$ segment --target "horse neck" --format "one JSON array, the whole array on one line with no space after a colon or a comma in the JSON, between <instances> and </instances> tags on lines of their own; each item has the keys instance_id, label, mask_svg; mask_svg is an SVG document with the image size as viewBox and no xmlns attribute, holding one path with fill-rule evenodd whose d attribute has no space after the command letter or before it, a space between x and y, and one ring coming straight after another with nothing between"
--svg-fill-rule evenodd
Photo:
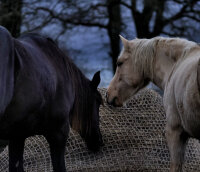
<instances>
[{"instance_id":1,"label":"horse neck","mask_svg":"<svg viewBox=\"0 0 200 172\"><path fill-rule=\"evenodd\" d=\"M89 84L89 80L80 72L82 71L77 70L78 74L76 77L78 78L74 84L75 89L76 89L74 106L73 111L71 118L72 120L71 122L72 128L76 130L77 131L81 131L85 125L89 127L90 127L91 111L91 102L90 97L91 99L91 93Z\"/></svg>"},{"instance_id":2,"label":"horse neck","mask_svg":"<svg viewBox=\"0 0 200 172\"><path fill-rule=\"evenodd\" d=\"M167 83L172 71L174 66L180 59L184 58L185 54L189 52L191 49L191 47L194 47L195 43L188 41L180 39L162 39L157 45L157 47L154 61L153 72L153 77L152 79L153 83L163 90L164 90L166 83Z\"/></svg>"}]
</instances>

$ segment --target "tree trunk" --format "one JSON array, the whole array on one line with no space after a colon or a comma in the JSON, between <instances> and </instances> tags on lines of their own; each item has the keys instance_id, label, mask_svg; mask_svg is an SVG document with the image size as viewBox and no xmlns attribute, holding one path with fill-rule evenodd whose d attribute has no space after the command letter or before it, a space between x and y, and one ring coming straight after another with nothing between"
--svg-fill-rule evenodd
<instances>
[{"instance_id":1,"label":"tree trunk","mask_svg":"<svg viewBox=\"0 0 200 172\"><path fill-rule=\"evenodd\" d=\"M21 13L22 6L23 0L1 0L0 9L0 25L1 25L7 28L11 33L13 37L18 37L20 34L20 30L22 18Z\"/></svg>"},{"instance_id":2,"label":"tree trunk","mask_svg":"<svg viewBox=\"0 0 200 172\"><path fill-rule=\"evenodd\" d=\"M163 15L165 3L165 1L155 0L144 0L144 4L143 2L144 8L142 12L141 12L137 10L136 3L137 0L131 0L131 6L132 6L131 10L133 19L135 22L136 30L138 39L139 38L151 38L157 36L161 34L164 26L163 19ZM152 31L150 31L150 24L153 14L154 12L156 16L155 17L154 25L152 29Z\"/></svg>"},{"instance_id":3,"label":"tree trunk","mask_svg":"<svg viewBox=\"0 0 200 172\"><path fill-rule=\"evenodd\" d=\"M107 9L109 17L108 29L107 29L110 41L111 50L110 54L112 58L113 71L115 72L116 68L116 63L118 56L120 52L120 40L119 35L121 31L121 14L119 1L115 0L108 0L107 3Z\"/></svg>"}]
</instances>

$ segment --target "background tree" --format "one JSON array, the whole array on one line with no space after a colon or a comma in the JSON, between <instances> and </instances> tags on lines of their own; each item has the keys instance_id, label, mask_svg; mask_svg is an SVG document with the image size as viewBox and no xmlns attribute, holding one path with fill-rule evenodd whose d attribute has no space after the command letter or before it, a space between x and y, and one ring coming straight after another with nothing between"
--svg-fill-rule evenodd
<instances>
[{"instance_id":1,"label":"background tree","mask_svg":"<svg viewBox=\"0 0 200 172\"><path fill-rule=\"evenodd\" d=\"M200 21L200 0L97 0L93 1L73 0L24 0L22 8L22 0L1 0L0 9L0 24L8 28L14 36L18 36L21 28L21 32L39 31L55 27L57 29L52 29L52 32L47 32L52 37L59 42L60 38L64 36L66 32L77 27L94 27L108 31L107 32L110 44L110 56L112 59L113 71L115 71L117 58L120 50L120 45L119 34L122 33L126 35L125 31L127 27L130 27L123 17L123 13L131 12L131 17L129 22L133 23L134 28L130 28L134 30L135 28L136 36L140 38L151 38L160 35L176 36L189 38L191 40L197 40L199 31Z\"/></svg>"},{"instance_id":2,"label":"background tree","mask_svg":"<svg viewBox=\"0 0 200 172\"><path fill-rule=\"evenodd\" d=\"M55 39L57 39L66 32L65 31L78 26L91 27L97 27L101 29L106 29L107 31L110 42L110 56L112 57L113 71L115 71L117 58L120 50L120 43L118 35L123 31L124 26L127 26L127 23L122 24L123 20L120 7L123 6L130 10L132 15L132 20L135 27L137 37L142 38L151 38L162 34L172 36L176 36L187 37L194 40L193 34L195 27L190 27L196 25L195 22L199 25L200 21L200 0L162 0L164 1L156 0L116 0L86 1L76 0L78 1L67 0L47 1L43 0L43 2L35 0L35 6L31 1L27 1L25 16L25 22L27 27L27 31L31 31L43 28L43 27L53 23L60 24L62 29L60 30ZM37 22L34 21L39 17L44 19Z\"/></svg>"},{"instance_id":3,"label":"background tree","mask_svg":"<svg viewBox=\"0 0 200 172\"><path fill-rule=\"evenodd\" d=\"M110 46L111 50L110 56L112 57L113 71L117 70L116 69L116 64L118 56L120 52L120 40L119 35L121 32L121 28L122 24L121 19L121 13L119 1L115 0L108 0L107 2L107 6L108 16L109 20L107 26L107 30L110 42Z\"/></svg>"},{"instance_id":4,"label":"background tree","mask_svg":"<svg viewBox=\"0 0 200 172\"><path fill-rule=\"evenodd\" d=\"M127 1L122 1L121 4L125 6L131 10L132 17L135 24L136 32L138 38L151 38L163 34L173 36L190 37L191 29L195 29L194 24L195 22L200 23L200 1L198 0L150 0L152 1L147 0L143 0L143 4L140 4L140 8L138 8L139 0L131 0L130 4L127 3ZM192 23L193 28L187 23Z\"/></svg>"},{"instance_id":5,"label":"background tree","mask_svg":"<svg viewBox=\"0 0 200 172\"><path fill-rule=\"evenodd\" d=\"M22 0L1 0L0 3L0 25L1 25L7 28L11 33L14 37L18 37L20 35L20 31L22 19L21 13L22 5Z\"/></svg>"},{"instance_id":6,"label":"background tree","mask_svg":"<svg viewBox=\"0 0 200 172\"><path fill-rule=\"evenodd\" d=\"M25 22L28 29L26 30L31 31L37 30L47 25L51 22L57 22L61 24L62 28L58 34L55 39L57 39L66 32L66 30L73 28L77 26L92 27L97 27L101 29L105 29L107 31L110 42L110 48L111 50L110 55L112 59L113 65L113 69L115 72L116 64L116 60L120 51L120 44L119 35L121 31L121 13L119 0L107 0L91 2L92 1L78 1L65 0L61 1L54 1L53 5L45 5L39 1L40 5L32 9L32 4L30 4L31 8L25 14L30 16L25 18L29 19ZM30 18L33 18L33 22L37 16L41 15L46 16L42 23L36 25L32 24L30 25ZM27 6L29 6L28 3L27 1Z\"/></svg>"}]
</instances>

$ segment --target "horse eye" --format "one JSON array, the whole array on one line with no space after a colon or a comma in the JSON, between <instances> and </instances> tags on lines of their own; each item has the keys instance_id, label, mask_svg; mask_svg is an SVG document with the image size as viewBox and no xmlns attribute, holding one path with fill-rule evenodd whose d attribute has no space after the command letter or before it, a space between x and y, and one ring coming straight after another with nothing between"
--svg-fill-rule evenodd
<instances>
[{"instance_id":1,"label":"horse eye","mask_svg":"<svg viewBox=\"0 0 200 172\"><path fill-rule=\"evenodd\" d=\"M121 61L117 62L117 65L118 67L122 65L123 63L124 62L119 62Z\"/></svg>"}]
</instances>

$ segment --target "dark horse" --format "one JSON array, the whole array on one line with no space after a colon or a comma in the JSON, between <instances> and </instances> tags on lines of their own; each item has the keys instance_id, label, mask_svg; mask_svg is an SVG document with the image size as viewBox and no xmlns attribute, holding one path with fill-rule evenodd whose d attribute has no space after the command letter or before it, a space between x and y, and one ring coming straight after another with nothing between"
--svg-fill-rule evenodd
<instances>
[{"instance_id":1,"label":"dark horse","mask_svg":"<svg viewBox=\"0 0 200 172\"><path fill-rule=\"evenodd\" d=\"M9 172L23 172L23 156L24 142L27 137L38 134L44 136L47 140L50 146L53 168L55 172L61 172L66 171L64 157L66 140L68 136L70 126L80 133L80 134L85 141L89 149L93 151L98 151L103 142L99 127L99 107L102 102L101 94L96 90L100 80L100 72L96 73L90 82L73 63L64 54L51 39L34 34L27 34L17 39L12 38L9 32L4 28L0 26L0 138L9 140Z\"/></svg>"}]
</instances>

